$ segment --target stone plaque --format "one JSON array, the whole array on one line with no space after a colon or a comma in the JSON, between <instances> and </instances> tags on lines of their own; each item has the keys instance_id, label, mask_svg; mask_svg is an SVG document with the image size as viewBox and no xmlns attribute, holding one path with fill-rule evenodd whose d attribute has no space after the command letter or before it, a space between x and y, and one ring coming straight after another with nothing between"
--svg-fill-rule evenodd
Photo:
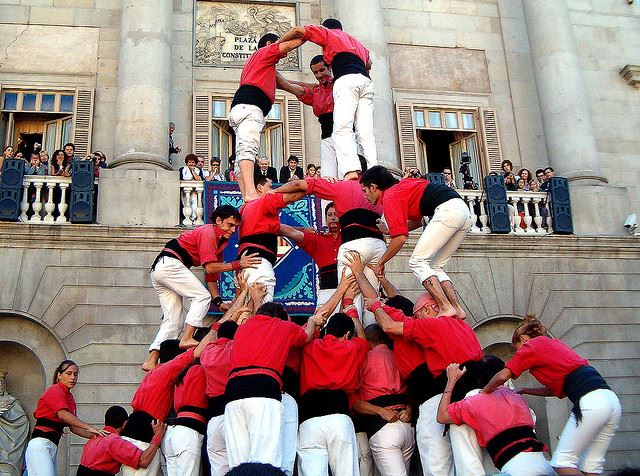
<instances>
[{"instance_id":1,"label":"stone plaque","mask_svg":"<svg viewBox=\"0 0 640 476\"><path fill-rule=\"evenodd\" d=\"M241 2L197 1L195 25L195 66L206 66L242 67L251 54L257 49L258 40L264 33L274 33L280 37L296 24L296 13L295 4L286 4L255 2ZM279 67L283 69L299 69L299 60L298 51L294 50L285 58L280 61Z\"/></svg>"}]
</instances>

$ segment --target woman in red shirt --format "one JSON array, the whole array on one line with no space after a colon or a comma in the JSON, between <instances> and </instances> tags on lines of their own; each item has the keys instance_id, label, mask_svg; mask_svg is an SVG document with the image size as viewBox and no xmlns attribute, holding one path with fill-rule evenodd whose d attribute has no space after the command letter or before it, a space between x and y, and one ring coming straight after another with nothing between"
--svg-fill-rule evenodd
<instances>
[{"instance_id":1,"label":"woman in red shirt","mask_svg":"<svg viewBox=\"0 0 640 476\"><path fill-rule=\"evenodd\" d=\"M573 475L578 476L602 473L606 452L620 421L621 409L618 398L597 370L590 366L587 360L581 357L562 341L548 337L547 330L537 318L528 315L514 333L512 341L517 350L504 369L496 374L482 391L490 394L510 378L516 378L527 370L546 387L533 389L521 389L521 393L543 396L569 397L574 406L571 415L562 433L551 463L558 475Z\"/></svg>"},{"instance_id":2,"label":"woman in red shirt","mask_svg":"<svg viewBox=\"0 0 640 476\"><path fill-rule=\"evenodd\" d=\"M56 465L57 447L65 427L69 427L73 433L86 438L90 438L95 435L107 436L108 432L95 428L76 417L76 403L70 391L76 385L79 372L78 366L72 360L63 360L54 372L53 384L41 396L33 415L36 419L36 424L26 451L26 461L27 471L30 476L56 476Z\"/></svg>"}]
</instances>

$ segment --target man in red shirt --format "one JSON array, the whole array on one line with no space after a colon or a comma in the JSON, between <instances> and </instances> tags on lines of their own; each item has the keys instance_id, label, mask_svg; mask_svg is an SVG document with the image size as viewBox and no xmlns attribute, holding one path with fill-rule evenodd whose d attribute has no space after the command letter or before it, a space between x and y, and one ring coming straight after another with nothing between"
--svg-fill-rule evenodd
<instances>
[{"instance_id":1,"label":"man in red shirt","mask_svg":"<svg viewBox=\"0 0 640 476\"><path fill-rule=\"evenodd\" d=\"M166 424L156 420L151 425L154 435L147 449L143 451L132 443L120 437L128 418L126 410L120 406L112 406L105 413L105 424L104 431L108 432L108 436L98 436L91 439L85 444L82 452L80 464L77 471L77 476L88 476L98 474L118 474L123 464L135 469L148 467L153 460L158 450L166 429Z\"/></svg>"},{"instance_id":2,"label":"man in red shirt","mask_svg":"<svg viewBox=\"0 0 640 476\"><path fill-rule=\"evenodd\" d=\"M275 100L276 80L276 64L291 51L301 45L303 41L295 39L288 41L278 40L278 36L270 32L261 37L258 43L258 49L249 57L242 71L240 79L240 86L234 96L229 115L229 124L233 127L236 138L236 171L238 175L238 183L245 204L259 197L255 192L254 179L254 167L255 157L259 154L260 136L265 124L265 118L268 114Z\"/></svg>"},{"instance_id":3,"label":"man in red shirt","mask_svg":"<svg viewBox=\"0 0 640 476\"><path fill-rule=\"evenodd\" d=\"M369 75L371 61L369 52L359 41L342 30L342 24L336 19L323 20L322 26L314 25L293 28L282 37L281 41L300 39L321 45L324 59L331 68L334 76L333 91L334 104L333 117L334 124L332 136L335 142L338 170L338 179L361 170L357 153L357 145L360 144L369 167L377 164L377 159L373 123L373 85Z\"/></svg>"},{"instance_id":4,"label":"man in red shirt","mask_svg":"<svg viewBox=\"0 0 640 476\"><path fill-rule=\"evenodd\" d=\"M332 136L333 128L333 111L334 107L333 96L333 79L330 69L322 55L317 55L310 61L310 68L319 84L313 84L289 80L285 79L281 74L277 72L277 87L295 95L302 103L312 107L314 115L318 118L321 128L321 142L320 149L321 167L323 175L329 177L338 177L335 144Z\"/></svg>"},{"instance_id":5,"label":"man in red shirt","mask_svg":"<svg viewBox=\"0 0 640 476\"><path fill-rule=\"evenodd\" d=\"M431 218L417 243L409 261L410 268L425 288L436 301L440 309L439 316L456 316L462 320L467 316L459 304L451 279L442 269L464 239L472 224L469 208L455 190L443 184L435 184L421 178L407 178L398 182L388 170L380 165L366 171L361 178L362 189L368 200L373 204L382 206L391 238L388 248L375 267L377 273L383 273L385 263L398 253L408 238L409 231L420 227L423 217Z\"/></svg>"},{"instance_id":6,"label":"man in red shirt","mask_svg":"<svg viewBox=\"0 0 640 476\"><path fill-rule=\"evenodd\" d=\"M195 330L203 325L203 320L209 310L212 294L189 269L193 266L202 266L207 274L217 277L222 272L256 267L261 263L257 254L242 254L237 261L229 263L223 262L223 251L241 219L240 213L230 205L222 205L213 212L212 218L213 224L204 225L182 234L176 239L170 240L156 258L151 269L151 278L152 284L157 293L163 313L163 320L156 336L149 349L149 355L142 367L145 371L153 369L158 362L160 345L165 340L178 338L182 329L183 298L190 299L190 306L186 316L180 344L182 348L196 347L198 343L193 337ZM223 299L218 295L213 298L215 304L219 306ZM213 287L215 293L218 287Z\"/></svg>"}]
</instances>

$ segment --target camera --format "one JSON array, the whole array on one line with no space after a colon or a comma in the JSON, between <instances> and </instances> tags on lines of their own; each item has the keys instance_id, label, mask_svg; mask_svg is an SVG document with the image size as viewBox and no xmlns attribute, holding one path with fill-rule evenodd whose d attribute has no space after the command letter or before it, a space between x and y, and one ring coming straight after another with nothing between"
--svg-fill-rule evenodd
<instances>
[{"instance_id":1,"label":"camera","mask_svg":"<svg viewBox=\"0 0 640 476\"><path fill-rule=\"evenodd\" d=\"M468 190L478 190L479 188L478 184L474 180L472 175L470 171L470 167L471 159L467 152L462 152L461 157L461 163L459 173L463 175L463 189Z\"/></svg>"}]
</instances>

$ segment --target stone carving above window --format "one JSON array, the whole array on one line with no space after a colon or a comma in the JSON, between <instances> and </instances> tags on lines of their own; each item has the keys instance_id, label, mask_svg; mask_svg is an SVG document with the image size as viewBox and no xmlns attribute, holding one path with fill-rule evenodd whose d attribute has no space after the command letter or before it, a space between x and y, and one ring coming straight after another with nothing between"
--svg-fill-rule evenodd
<instances>
[{"instance_id":1,"label":"stone carving above window","mask_svg":"<svg viewBox=\"0 0 640 476\"><path fill-rule=\"evenodd\" d=\"M251 54L256 51L259 38L266 33L274 33L280 37L296 24L296 11L295 4L277 3L196 1L194 65L202 66L242 67ZM298 51L294 50L280 62L280 69L299 69L299 60Z\"/></svg>"}]
</instances>

